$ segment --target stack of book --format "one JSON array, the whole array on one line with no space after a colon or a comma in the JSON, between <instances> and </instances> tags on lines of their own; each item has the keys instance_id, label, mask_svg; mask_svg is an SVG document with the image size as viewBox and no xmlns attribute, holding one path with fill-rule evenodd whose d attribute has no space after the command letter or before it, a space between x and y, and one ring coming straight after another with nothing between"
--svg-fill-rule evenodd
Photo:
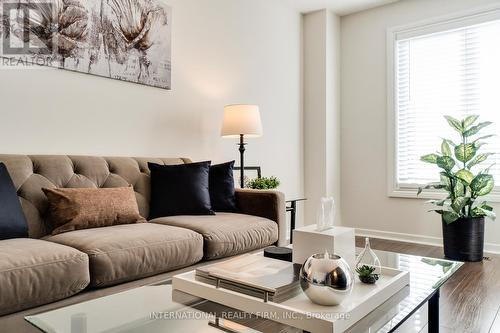
<instances>
[{"instance_id":1,"label":"stack of book","mask_svg":"<svg viewBox=\"0 0 500 333\"><path fill-rule=\"evenodd\" d=\"M226 261L219 263L198 268L196 271L196 280L230 290L277 303L283 302L301 293L299 279L300 265L274 259L264 257L260 255L245 255Z\"/></svg>"}]
</instances>

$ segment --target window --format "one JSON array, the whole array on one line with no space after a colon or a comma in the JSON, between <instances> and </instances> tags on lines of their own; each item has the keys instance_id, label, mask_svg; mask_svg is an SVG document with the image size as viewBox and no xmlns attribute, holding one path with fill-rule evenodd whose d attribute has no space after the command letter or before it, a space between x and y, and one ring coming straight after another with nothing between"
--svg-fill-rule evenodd
<instances>
[{"instance_id":1,"label":"window","mask_svg":"<svg viewBox=\"0 0 500 333\"><path fill-rule=\"evenodd\" d=\"M415 197L415 188L422 184L439 180L437 166L420 162L420 156L435 152L440 146L443 136L458 141L458 134L448 125L443 116L450 115L456 118L462 118L468 115L480 115L480 121L491 121L495 123L483 130L483 134L495 134L499 136L488 139L490 144L482 147L481 151L499 153L487 159L489 164L497 163L492 167L491 172L499 182L496 190L500 190L500 14L498 10L455 20L421 26L417 28L390 31L388 36L392 55L388 65L392 67L389 82L389 106L392 111L390 126L393 132L389 136L391 167L390 174L391 182L389 191L391 195ZM436 193L428 192L425 197L435 197Z\"/></svg>"}]
</instances>

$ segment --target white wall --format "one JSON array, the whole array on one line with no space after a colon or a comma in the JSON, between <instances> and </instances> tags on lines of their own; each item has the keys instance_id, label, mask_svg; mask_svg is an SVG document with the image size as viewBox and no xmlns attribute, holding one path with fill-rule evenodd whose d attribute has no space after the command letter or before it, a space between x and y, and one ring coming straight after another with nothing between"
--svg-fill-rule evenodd
<instances>
[{"instance_id":1,"label":"white wall","mask_svg":"<svg viewBox=\"0 0 500 333\"><path fill-rule=\"evenodd\" d=\"M341 70L341 32L340 17L330 11L328 13L327 30L329 33L327 37L327 45L326 52L328 61L326 83L328 92L327 99L326 133L327 157L326 161L328 170L326 179L327 187L326 195L335 199L336 208L335 217L335 225L342 225L342 218L341 205L342 201L341 194L341 95L341 80L340 76Z\"/></svg>"},{"instance_id":2,"label":"white wall","mask_svg":"<svg viewBox=\"0 0 500 333\"><path fill-rule=\"evenodd\" d=\"M361 228L417 235L414 239L424 236L423 240L432 240L441 236L440 215L427 213L429 206L424 204L424 200L389 198L386 192L387 147L386 140L387 131L386 82L386 28L412 23L420 20L499 2L498 0L408 0L343 17L341 22L342 38L341 46L342 68L342 96L342 199L343 221L345 225ZM486 242L500 244L500 227L498 223L487 223ZM500 204L495 204L496 211L500 213ZM407 237L404 235L393 235L397 237Z\"/></svg>"},{"instance_id":3,"label":"white wall","mask_svg":"<svg viewBox=\"0 0 500 333\"><path fill-rule=\"evenodd\" d=\"M327 196L334 196L337 205L336 218L336 224L340 224L340 99L339 75L340 67L340 18L329 10L322 10L304 15L303 33L304 47L304 158L305 180L305 194L307 198L304 221L306 225L316 223L317 213L321 198Z\"/></svg>"},{"instance_id":4,"label":"white wall","mask_svg":"<svg viewBox=\"0 0 500 333\"><path fill-rule=\"evenodd\" d=\"M219 138L224 104L232 103L253 103L260 104L265 134L263 138L251 140L246 153L248 165L261 165L265 175L277 175L282 181L282 190L292 197L303 193L302 123L301 117L301 15L278 0L165 0L173 9L173 90L169 91L87 75L59 70L0 70L0 153L121 155L126 156L186 156L197 160L210 159L221 161L238 158L236 141Z\"/></svg>"}]
</instances>

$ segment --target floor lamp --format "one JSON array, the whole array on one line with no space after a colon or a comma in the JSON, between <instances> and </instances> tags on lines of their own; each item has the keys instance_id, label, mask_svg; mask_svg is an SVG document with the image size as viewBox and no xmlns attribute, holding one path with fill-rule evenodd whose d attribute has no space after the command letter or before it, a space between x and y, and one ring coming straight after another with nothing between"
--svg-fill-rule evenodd
<instances>
[{"instance_id":1,"label":"floor lamp","mask_svg":"<svg viewBox=\"0 0 500 333\"><path fill-rule=\"evenodd\" d=\"M259 108L258 106L254 105L234 104L236 105L228 105L224 107L224 117L221 136L228 138L239 138L240 166L240 187L244 189L244 155L246 143L245 142L245 138L258 137L262 136L263 132Z\"/></svg>"}]
</instances>

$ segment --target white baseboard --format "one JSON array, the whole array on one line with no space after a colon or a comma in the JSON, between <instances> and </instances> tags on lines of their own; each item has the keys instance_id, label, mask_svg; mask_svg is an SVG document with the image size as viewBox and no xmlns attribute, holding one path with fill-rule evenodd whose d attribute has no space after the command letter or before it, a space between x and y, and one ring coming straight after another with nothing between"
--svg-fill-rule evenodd
<instances>
[{"instance_id":1,"label":"white baseboard","mask_svg":"<svg viewBox=\"0 0 500 333\"><path fill-rule=\"evenodd\" d=\"M377 238L397 241L413 243L427 245L437 246L442 247L442 238L429 236L411 234L374 230L368 229L354 228L357 236ZM486 253L500 254L500 244L492 243L485 243L484 250Z\"/></svg>"}]
</instances>

